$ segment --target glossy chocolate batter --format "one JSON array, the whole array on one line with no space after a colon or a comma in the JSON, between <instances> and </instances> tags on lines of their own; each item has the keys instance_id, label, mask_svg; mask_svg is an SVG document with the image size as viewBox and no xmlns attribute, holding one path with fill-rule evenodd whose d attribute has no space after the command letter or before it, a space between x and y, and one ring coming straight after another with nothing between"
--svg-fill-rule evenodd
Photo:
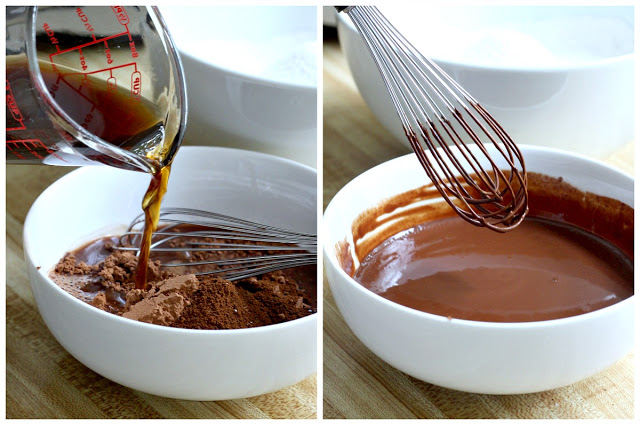
<instances>
[{"instance_id":1,"label":"glossy chocolate batter","mask_svg":"<svg viewBox=\"0 0 640 425\"><path fill-rule=\"evenodd\" d=\"M392 216L397 207L411 205L411 199L424 198L429 189L404 193L363 214L352 227L360 264L353 278L372 291L390 300L415 309L451 318L495 322L525 322L555 319L577 315L609 306L633 295L633 209L615 200L581 192L560 180L529 172L530 216L515 230L504 235L472 226L438 206L413 208ZM405 229L388 229L372 236L379 224L390 219L379 220L382 211ZM420 224L412 223L416 216L429 219ZM353 266L347 261L342 262L346 271ZM396 233L385 241L387 233ZM375 246L365 252L363 247Z\"/></svg>"}]
</instances>

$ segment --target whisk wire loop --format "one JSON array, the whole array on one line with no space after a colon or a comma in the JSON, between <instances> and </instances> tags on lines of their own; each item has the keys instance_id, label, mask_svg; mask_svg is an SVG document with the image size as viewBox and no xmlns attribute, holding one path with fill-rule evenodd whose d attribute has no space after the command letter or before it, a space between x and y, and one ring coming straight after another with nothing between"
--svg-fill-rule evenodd
<instances>
[{"instance_id":1,"label":"whisk wire loop","mask_svg":"<svg viewBox=\"0 0 640 425\"><path fill-rule=\"evenodd\" d=\"M196 275L211 274L220 274L229 280L237 280L273 271L305 265L315 264L317 260L317 237L313 234L297 232L211 212L184 208L164 208L160 213L158 231L154 232L151 247L151 252L183 254L183 259L178 260L172 259L161 263L161 267L172 268L181 267ZM127 230L120 238L116 249L126 251L138 251L144 220L144 214L133 219ZM201 261L199 257L194 257L191 253L216 253ZM232 253L232 258L220 254L225 252Z\"/></svg>"},{"instance_id":2,"label":"whisk wire loop","mask_svg":"<svg viewBox=\"0 0 640 425\"><path fill-rule=\"evenodd\" d=\"M345 10L362 36L378 68L407 137L420 163L436 188L453 209L464 219L478 226L485 226L497 231L507 231L517 226L527 213L526 171L523 158L517 146L493 117L459 84L433 61L425 57L373 6L349 6ZM493 156L501 158L504 165L498 165Z\"/></svg>"}]
</instances>

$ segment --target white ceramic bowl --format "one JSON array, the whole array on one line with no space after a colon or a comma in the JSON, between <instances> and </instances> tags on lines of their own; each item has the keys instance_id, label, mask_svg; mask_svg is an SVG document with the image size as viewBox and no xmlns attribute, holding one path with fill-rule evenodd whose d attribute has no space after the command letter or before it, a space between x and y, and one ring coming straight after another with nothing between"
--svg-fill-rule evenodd
<instances>
[{"instance_id":1,"label":"white ceramic bowl","mask_svg":"<svg viewBox=\"0 0 640 425\"><path fill-rule=\"evenodd\" d=\"M432 58L480 102L494 116L517 143L555 147L601 158L633 140L634 111L633 94L634 57L633 52L633 7L519 6L452 6L425 4L404 6L392 5L380 8L401 32L426 56ZM404 143L406 139L376 66L349 17L340 12L338 22L339 38L357 87L368 105L387 130Z\"/></svg>"},{"instance_id":2,"label":"white ceramic bowl","mask_svg":"<svg viewBox=\"0 0 640 425\"><path fill-rule=\"evenodd\" d=\"M609 307L582 315L555 320L524 323L493 323L451 319L418 311L392 302L364 288L342 270L336 257L335 247L339 243L350 240L352 222L361 212L376 205L384 199L426 184L427 177L413 154L387 162L367 171L350 182L337 194L326 209L323 226L324 261L327 278L337 305L347 324L365 346L387 363L418 379L448 388L471 392L497 394L527 393L552 389L576 382L603 370L632 349L634 337L633 328L634 296ZM588 158L549 148L522 146L528 170L554 176L562 176L566 182L580 189L615 198L632 206L634 197L632 177Z\"/></svg>"},{"instance_id":3,"label":"white ceramic bowl","mask_svg":"<svg viewBox=\"0 0 640 425\"><path fill-rule=\"evenodd\" d=\"M243 330L189 330L165 327L125 319L97 309L73 297L56 285L47 274L64 254L97 237L121 232L129 221L141 212L141 201L149 181L148 175L105 167L84 167L65 176L49 187L33 204L24 225L24 250L33 292L41 315L52 333L62 346L79 361L97 373L127 387L166 397L200 400L216 400L249 397L277 390L298 382L316 371L316 314L285 323ZM233 149L200 147L183 147L176 156L164 205L201 208L301 231L316 232L316 172L309 167L273 156Z\"/></svg>"},{"instance_id":4,"label":"white ceramic bowl","mask_svg":"<svg viewBox=\"0 0 640 425\"><path fill-rule=\"evenodd\" d=\"M201 145L225 146L259 151L289 158L316 167L317 89L317 11L315 7L231 6L167 6L160 8L180 52L186 75L189 112L189 122L185 136L185 143Z\"/></svg>"}]
</instances>

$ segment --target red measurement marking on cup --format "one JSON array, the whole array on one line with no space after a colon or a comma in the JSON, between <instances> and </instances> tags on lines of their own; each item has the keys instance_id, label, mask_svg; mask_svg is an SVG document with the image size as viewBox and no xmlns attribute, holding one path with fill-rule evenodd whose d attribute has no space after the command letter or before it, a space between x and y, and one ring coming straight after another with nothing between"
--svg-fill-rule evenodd
<instances>
[{"instance_id":1,"label":"red measurement marking on cup","mask_svg":"<svg viewBox=\"0 0 640 425\"><path fill-rule=\"evenodd\" d=\"M92 105L92 111L95 106L96 106L94 102L83 94L81 92L83 85L81 85L78 87L74 86L64 79L64 77L60 76L61 77L57 80L64 83L73 90L79 95Z\"/></svg>"},{"instance_id":2,"label":"red measurement marking on cup","mask_svg":"<svg viewBox=\"0 0 640 425\"><path fill-rule=\"evenodd\" d=\"M62 82L77 93L85 100L92 105L92 111L97 105L90 99L81 93L84 83L76 87L65 79L65 76L84 76L83 81L89 81L88 76L92 74L97 74L105 72L109 72L110 76L106 79L107 89L112 92L117 91L117 86L116 79L113 75L113 70L128 67L133 67L133 71L131 75L131 98L135 101L139 101L141 93L141 74L137 69L137 63L134 62L89 72L58 73L57 83ZM48 88L52 93L52 87Z\"/></svg>"},{"instance_id":3,"label":"red measurement marking on cup","mask_svg":"<svg viewBox=\"0 0 640 425\"><path fill-rule=\"evenodd\" d=\"M24 118L17 104L9 83L8 79L6 79L6 101L7 109L11 114L7 121L6 131L11 131L22 130L26 129L24 122Z\"/></svg>"},{"instance_id":4,"label":"red measurement marking on cup","mask_svg":"<svg viewBox=\"0 0 640 425\"><path fill-rule=\"evenodd\" d=\"M118 88L117 85L117 83L115 77L111 76L108 80L107 78L107 87L108 91L112 93L116 93Z\"/></svg>"},{"instance_id":5,"label":"red measurement marking on cup","mask_svg":"<svg viewBox=\"0 0 640 425\"><path fill-rule=\"evenodd\" d=\"M112 9L116 16L120 24L124 25L125 27L129 22L129 18L126 12L123 7L124 6L112 6Z\"/></svg>"},{"instance_id":6,"label":"red measurement marking on cup","mask_svg":"<svg viewBox=\"0 0 640 425\"><path fill-rule=\"evenodd\" d=\"M88 17L80 6L76 9L76 13L78 17L84 25L86 30L90 32L94 40L96 40L95 33L94 35L94 30L90 22Z\"/></svg>"},{"instance_id":7,"label":"red measurement marking on cup","mask_svg":"<svg viewBox=\"0 0 640 425\"><path fill-rule=\"evenodd\" d=\"M64 162L68 162L55 153L55 151L48 147L39 139L24 139L20 140L6 140L6 149L20 159L26 159L26 157L21 154L28 152L37 159L43 160L44 158L43 154L49 154Z\"/></svg>"},{"instance_id":8,"label":"red measurement marking on cup","mask_svg":"<svg viewBox=\"0 0 640 425\"><path fill-rule=\"evenodd\" d=\"M93 36L93 40L76 46L62 49L56 44L57 51L49 55L50 62L54 70L57 70L56 60L67 54L77 55L78 65L78 72L63 72L57 71L59 74L58 83L63 82L87 101L95 108L98 107L93 101L82 94L84 84L72 84L64 77L77 76L83 77L85 81L89 75L109 72L108 76L103 77L107 86L107 90L112 91L118 88L113 72L116 69L128 67L132 67L131 76L131 97L134 102L140 100L141 86L141 75L137 67L137 62L132 62L115 66L106 67L101 69L90 71L89 65L82 50L98 44L104 44L104 54L106 59L107 65L111 65L114 61L111 49L108 41L121 37L127 37L132 59L138 58L138 53L132 36L128 28L129 18L123 7L115 5L112 9L119 23L124 26L125 31L112 35L100 38L96 38L93 32L93 28L81 7L76 9L78 16ZM53 36L53 31L49 28L47 28Z\"/></svg>"},{"instance_id":9,"label":"red measurement marking on cup","mask_svg":"<svg viewBox=\"0 0 640 425\"><path fill-rule=\"evenodd\" d=\"M135 62L125 64L107 68L103 68L95 71L87 72L77 72L59 73L63 76L79 75L79 76L83 75L87 75L96 74L109 71L111 77L113 76L112 71L116 69L132 66L134 68L134 72L137 72L137 63Z\"/></svg>"},{"instance_id":10,"label":"red measurement marking on cup","mask_svg":"<svg viewBox=\"0 0 640 425\"><path fill-rule=\"evenodd\" d=\"M131 34L128 27L129 18L126 12L122 6L112 6L112 9L116 16L120 24L124 26L128 35L129 41L129 46L131 50L132 58L137 58L139 54L137 52L135 43Z\"/></svg>"},{"instance_id":11,"label":"red measurement marking on cup","mask_svg":"<svg viewBox=\"0 0 640 425\"><path fill-rule=\"evenodd\" d=\"M127 31L117 34L109 36L104 37L99 39L76 46L54 53L50 54L50 60L55 56L66 53L70 52L90 46L95 44L104 42L104 41L123 36L129 34L128 29Z\"/></svg>"},{"instance_id":12,"label":"red measurement marking on cup","mask_svg":"<svg viewBox=\"0 0 640 425\"><path fill-rule=\"evenodd\" d=\"M107 41L104 41L105 47L105 55L107 60L107 64L112 64L113 62L112 56L111 55L111 51L110 49Z\"/></svg>"},{"instance_id":13,"label":"red measurement marking on cup","mask_svg":"<svg viewBox=\"0 0 640 425\"><path fill-rule=\"evenodd\" d=\"M131 81L131 98L139 102L141 99L141 73L137 71L132 74Z\"/></svg>"}]
</instances>

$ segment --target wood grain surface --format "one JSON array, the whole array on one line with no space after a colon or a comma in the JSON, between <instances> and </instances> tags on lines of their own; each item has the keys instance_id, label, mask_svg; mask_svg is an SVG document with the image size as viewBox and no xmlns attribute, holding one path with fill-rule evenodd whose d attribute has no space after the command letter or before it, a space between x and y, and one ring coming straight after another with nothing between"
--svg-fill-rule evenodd
<instances>
[{"instance_id":1,"label":"wood grain surface","mask_svg":"<svg viewBox=\"0 0 640 425\"><path fill-rule=\"evenodd\" d=\"M587 380L557 390L525 395L499 396L468 393L446 389L414 379L383 362L364 346L349 329L339 313L325 278L324 287L324 319L323 418L632 418L634 410L634 357L631 353L606 370ZM385 161L411 152L410 148L395 141L378 122L359 94L334 34L324 39L323 183L325 208L336 192L357 175ZM633 144L630 143L605 160L633 175Z\"/></svg>"},{"instance_id":2,"label":"wood grain surface","mask_svg":"<svg viewBox=\"0 0 640 425\"><path fill-rule=\"evenodd\" d=\"M7 225L6 262L6 418L290 418L313 419L317 417L317 394L316 375L280 391L256 397L218 402L201 402L170 399L135 391L115 383L95 373L77 361L59 345L42 320L31 291L23 257L22 238L23 223L31 204L45 188L72 169L63 167L19 165L7 165L6 177Z\"/></svg>"}]
</instances>

